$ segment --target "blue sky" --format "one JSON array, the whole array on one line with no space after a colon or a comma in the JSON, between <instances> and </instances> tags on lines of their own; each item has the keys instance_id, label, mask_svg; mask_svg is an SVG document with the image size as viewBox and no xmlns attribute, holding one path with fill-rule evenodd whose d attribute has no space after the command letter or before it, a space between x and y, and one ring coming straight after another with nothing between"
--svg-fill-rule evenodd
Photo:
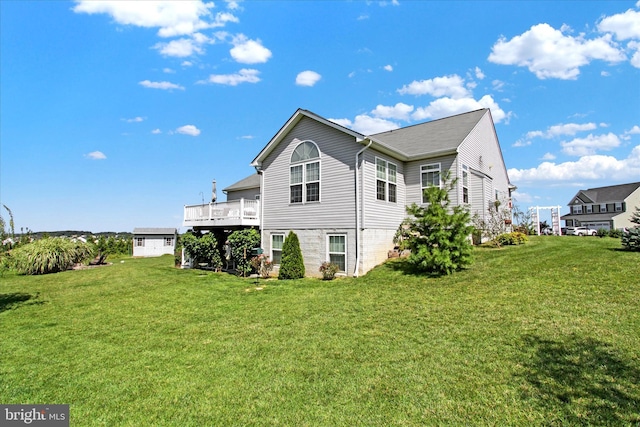
<instances>
[{"instance_id":1,"label":"blue sky","mask_svg":"<svg viewBox=\"0 0 640 427\"><path fill-rule=\"evenodd\" d=\"M521 208L561 205L566 214L566 205L578 189L640 181L640 1L423 1L246 1L242 2L0 1L0 202L12 209L17 229L53 230L130 231L135 227L181 227L183 206L209 200L213 178L220 190L252 173L251 160L298 108L304 108L365 134L378 132L485 107L491 109L511 181L518 186L515 203Z\"/></svg>"}]
</instances>

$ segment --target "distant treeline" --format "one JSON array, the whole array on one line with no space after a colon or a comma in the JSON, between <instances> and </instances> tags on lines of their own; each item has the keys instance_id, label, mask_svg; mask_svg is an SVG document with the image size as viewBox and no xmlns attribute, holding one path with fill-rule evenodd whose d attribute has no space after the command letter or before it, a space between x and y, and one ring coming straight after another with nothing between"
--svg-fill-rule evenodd
<instances>
[{"instance_id":1,"label":"distant treeline","mask_svg":"<svg viewBox=\"0 0 640 427\"><path fill-rule=\"evenodd\" d=\"M106 238L111 237L115 237L128 239L133 237L133 233L129 232L98 232L71 230L64 231L51 231L29 232L28 234L32 237L36 239L42 238L47 236L50 237L59 237L64 236L68 237L77 236L75 237L83 236L87 237L92 236L99 237L103 236ZM22 234L16 233L16 236L20 236Z\"/></svg>"}]
</instances>

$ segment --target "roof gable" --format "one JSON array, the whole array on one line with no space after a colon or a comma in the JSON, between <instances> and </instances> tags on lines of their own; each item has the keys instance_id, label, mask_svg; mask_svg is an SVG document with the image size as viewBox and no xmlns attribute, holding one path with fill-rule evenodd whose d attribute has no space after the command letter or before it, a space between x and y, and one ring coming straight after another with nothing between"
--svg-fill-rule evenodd
<instances>
[{"instance_id":1,"label":"roof gable","mask_svg":"<svg viewBox=\"0 0 640 427\"><path fill-rule=\"evenodd\" d=\"M297 124L302 118L306 117L338 130L352 136L356 139L364 139L364 135L342 126L315 114L307 110L302 109L298 109L284 125L254 159L250 166L259 167L264 160Z\"/></svg>"}]
</instances>

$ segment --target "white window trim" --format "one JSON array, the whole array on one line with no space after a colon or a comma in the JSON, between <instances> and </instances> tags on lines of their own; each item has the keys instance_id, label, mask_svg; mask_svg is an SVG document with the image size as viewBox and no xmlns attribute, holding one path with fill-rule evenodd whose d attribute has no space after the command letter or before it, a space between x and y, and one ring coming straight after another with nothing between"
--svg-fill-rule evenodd
<instances>
[{"instance_id":1,"label":"white window trim","mask_svg":"<svg viewBox=\"0 0 640 427\"><path fill-rule=\"evenodd\" d=\"M302 144L309 143L314 144L318 152L318 157L295 162L292 162L290 157L289 180L289 205L302 205L312 203L321 203L321 186L322 176L321 153L319 148L316 143L310 140L305 140L297 144L292 153L291 156L293 156L293 152ZM318 170L319 178L318 180L308 181L306 177L307 173L307 164L318 163ZM318 200L311 201L307 201L307 184L315 183L318 182ZM291 202L291 189L293 185L302 185L302 202ZM291 181L291 170L298 166L302 166L302 182L293 184Z\"/></svg>"},{"instance_id":2,"label":"white window trim","mask_svg":"<svg viewBox=\"0 0 640 427\"><path fill-rule=\"evenodd\" d=\"M607 211L607 205L606 203L602 203L601 205L600 203L600 211L601 213L604 212L606 213Z\"/></svg>"},{"instance_id":3,"label":"white window trim","mask_svg":"<svg viewBox=\"0 0 640 427\"><path fill-rule=\"evenodd\" d=\"M574 205L573 208L573 213L576 214L582 214L583 212L582 205Z\"/></svg>"},{"instance_id":4,"label":"white window trim","mask_svg":"<svg viewBox=\"0 0 640 427\"><path fill-rule=\"evenodd\" d=\"M326 239L326 259L328 263L330 260L330 237L334 237L336 236L340 237L344 237L345 247L344 251L345 265L345 270L343 271L341 270L337 273L341 274L345 274L349 270L348 261L348 243L347 234L341 233L330 233L332 234L327 234ZM343 253L333 252L334 254L338 254L342 255Z\"/></svg>"},{"instance_id":5,"label":"white window trim","mask_svg":"<svg viewBox=\"0 0 640 427\"><path fill-rule=\"evenodd\" d=\"M438 175L439 179L438 188L442 188L442 170L441 163L431 163L427 164L420 165L420 176L419 176L421 192L421 203L424 204L426 203L424 199L424 190L430 186L424 187L423 188L422 174L426 172L433 172L437 169L426 169L429 167L437 166Z\"/></svg>"},{"instance_id":6,"label":"white window trim","mask_svg":"<svg viewBox=\"0 0 640 427\"><path fill-rule=\"evenodd\" d=\"M276 236L282 236L283 238L283 244L286 237L284 233L272 233L270 236L270 258L274 263L274 265L281 265L279 264L275 264L273 253L273 237ZM282 253L282 249L278 250Z\"/></svg>"},{"instance_id":7,"label":"white window trim","mask_svg":"<svg viewBox=\"0 0 640 427\"><path fill-rule=\"evenodd\" d=\"M145 245L146 239L143 237L136 237L135 240L135 247L144 247Z\"/></svg>"},{"instance_id":8,"label":"white window trim","mask_svg":"<svg viewBox=\"0 0 640 427\"><path fill-rule=\"evenodd\" d=\"M471 198L469 182L469 169L467 165L463 165L462 168L462 175L461 179L462 189L462 196L461 200L463 204L470 205L471 203ZM467 191L467 202L464 202L464 189L468 190ZM465 185L465 173L466 175L467 181Z\"/></svg>"},{"instance_id":9,"label":"white window trim","mask_svg":"<svg viewBox=\"0 0 640 427\"><path fill-rule=\"evenodd\" d=\"M591 205L586 205L586 213L593 213L593 206Z\"/></svg>"},{"instance_id":10,"label":"white window trim","mask_svg":"<svg viewBox=\"0 0 640 427\"><path fill-rule=\"evenodd\" d=\"M398 197L398 183L397 185L398 177L398 167L396 163L387 160L379 157L375 157L375 179L376 183L375 190L375 200L378 202L397 203ZM377 181L383 181L385 185L385 196L384 200L378 199L377 188ZM395 182L391 182L389 178L389 165L394 165L396 173L396 178ZM385 177L383 178L378 177L378 162L384 163ZM390 185L395 185L395 201L389 200L390 190L389 192Z\"/></svg>"},{"instance_id":11,"label":"white window trim","mask_svg":"<svg viewBox=\"0 0 640 427\"><path fill-rule=\"evenodd\" d=\"M173 241L173 237L165 237L164 240L164 246L172 246L174 245Z\"/></svg>"},{"instance_id":12,"label":"white window trim","mask_svg":"<svg viewBox=\"0 0 640 427\"><path fill-rule=\"evenodd\" d=\"M623 203L621 202L615 202L615 207L614 205L615 212L622 212L623 210Z\"/></svg>"}]
</instances>

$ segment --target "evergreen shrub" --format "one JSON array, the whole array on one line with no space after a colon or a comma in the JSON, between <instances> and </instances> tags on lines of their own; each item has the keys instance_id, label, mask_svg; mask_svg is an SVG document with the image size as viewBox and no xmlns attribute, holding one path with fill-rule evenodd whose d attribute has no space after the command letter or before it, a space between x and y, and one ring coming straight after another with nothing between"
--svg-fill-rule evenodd
<instances>
[{"instance_id":1,"label":"evergreen shrub","mask_svg":"<svg viewBox=\"0 0 640 427\"><path fill-rule=\"evenodd\" d=\"M290 231L286 237L283 244L281 261L278 278L282 280L295 279L303 278L305 275L305 268L302 253L300 247L298 236L294 232Z\"/></svg>"}]
</instances>

